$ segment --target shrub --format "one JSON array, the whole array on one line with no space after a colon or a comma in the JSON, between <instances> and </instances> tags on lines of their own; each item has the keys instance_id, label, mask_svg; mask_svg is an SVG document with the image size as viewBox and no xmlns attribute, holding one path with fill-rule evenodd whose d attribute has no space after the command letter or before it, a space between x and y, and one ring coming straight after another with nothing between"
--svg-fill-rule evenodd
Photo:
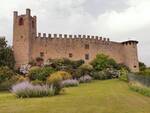
<instances>
[{"instance_id":1,"label":"shrub","mask_svg":"<svg viewBox=\"0 0 150 113\"><path fill-rule=\"evenodd\" d=\"M71 75L68 73L64 71L59 71L57 72L56 72L50 75L47 79L47 83L51 85L53 85L53 86L55 89L55 94L59 94L59 92L60 92L62 88L61 83L63 80L66 80L71 78Z\"/></svg>"},{"instance_id":2,"label":"shrub","mask_svg":"<svg viewBox=\"0 0 150 113\"><path fill-rule=\"evenodd\" d=\"M12 84L16 83L18 79L18 77L12 70L7 67L0 67L0 90L6 90L10 89Z\"/></svg>"},{"instance_id":3,"label":"shrub","mask_svg":"<svg viewBox=\"0 0 150 113\"><path fill-rule=\"evenodd\" d=\"M85 62L82 60L73 61L65 58L61 59L50 59L48 60L48 64L49 64L58 70L64 70L65 68L69 68L69 67L73 69L76 69L77 68Z\"/></svg>"},{"instance_id":4,"label":"shrub","mask_svg":"<svg viewBox=\"0 0 150 113\"><path fill-rule=\"evenodd\" d=\"M93 69L92 65L86 64L84 64L79 67L80 73L81 75L79 76L83 76L87 74L91 74L90 73Z\"/></svg>"},{"instance_id":5,"label":"shrub","mask_svg":"<svg viewBox=\"0 0 150 113\"><path fill-rule=\"evenodd\" d=\"M30 82L34 85L43 85L44 83L44 82L39 80L35 80Z\"/></svg>"},{"instance_id":6,"label":"shrub","mask_svg":"<svg viewBox=\"0 0 150 113\"><path fill-rule=\"evenodd\" d=\"M103 80L107 79L118 78L119 76L119 71L115 69L111 68L107 68L106 70L100 71L96 71L94 70L91 74L92 77L97 80Z\"/></svg>"},{"instance_id":7,"label":"shrub","mask_svg":"<svg viewBox=\"0 0 150 113\"><path fill-rule=\"evenodd\" d=\"M91 64L96 71L100 71L104 70L108 68L116 68L118 64L116 63L114 59L109 58L109 56L102 54L97 54L95 59L91 62Z\"/></svg>"},{"instance_id":8,"label":"shrub","mask_svg":"<svg viewBox=\"0 0 150 113\"><path fill-rule=\"evenodd\" d=\"M35 80L46 81L47 77L52 73L55 72L55 69L54 69L50 67L42 67L44 68L34 67L36 68L32 68L29 72L28 77L29 75L30 80L34 81Z\"/></svg>"},{"instance_id":9,"label":"shrub","mask_svg":"<svg viewBox=\"0 0 150 113\"><path fill-rule=\"evenodd\" d=\"M119 79L124 81L128 81L128 76L127 78L128 70L124 68L121 68L120 73Z\"/></svg>"},{"instance_id":10,"label":"shrub","mask_svg":"<svg viewBox=\"0 0 150 113\"><path fill-rule=\"evenodd\" d=\"M79 80L80 83L88 83L92 81L92 77L88 75L87 75L80 77Z\"/></svg>"},{"instance_id":11,"label":"shrub","mask_svg":"<svg viewBox=\"0 0 150 113\"><path fill-rule=\"evenodd\" d=\"M28 81L30 79L28 77L20 76L18 76L17 80L17 84L18 83L25 81Z\"/></svg>"},{"instance_id":12,"label":"shrub","mask_svg":"<svg viewBox=\"0 0 150 113\"><path fill-rule=\"evenodd\" d=\"M105 78L106 73L103 71L93 71L92 74L91 74L94 79L99 80L104 80Z\"/></svg>"},{"instance_id":13,"label":"shrub","mask_svg":"<svg viewBox=\"0 0 150 113\"><path fill-rule=\"evenodd\" d=\"M61 82L61 85L64 87L72 87L80 85L79 84L78 80L70 79L69 80L65 80Z\"/></svg>"},{"instance_id":14,"label":"shrub","mask_svg":"<svg viewBox=\"0 0 150 113\"><path fill-rule=\"evenodd\" d=\"M17 84L13 86L12 87L12 91L11 89L12 93L13 93L19 98L26 98L37 97L52 96L53 96L55 91L54 91L53 87L50 87L46 85L40 86L42 85L33 85L30 83L26 81L27 82L24 82Z\"/></svg>"},{"instance_id":15,"label":"shrub","mask_svg":"<svg viewBox=\"0 0 150 113\"><path fill-rule=\"evenodd\" d=\"M143 70L145 71L141 71L138 73L135 74L146 76L150 76L150 69L146 68L148 69Z\"/></svg>"},{"instance_id":16,"label":"shrub","mask_svg":"<svg viewBox=\"0 0 150 113\"><path fill-rule=\"evenodd\" d=\"M11 79L15 74L12 70L7 67L0 67L0 83Z\"/></svg>"},{"instance_id":17,"label":"shrub","mask_svg":"<svg viewBox=\"0 0 150 113\"><path fill-rule=\"evenodd\" d=\"M148 96L150 97L150 88L143 86L137 83L133 83L133 82L129 84L129 88L133 91L137 92L143 95Z\"/></svg>"}]
</instances>

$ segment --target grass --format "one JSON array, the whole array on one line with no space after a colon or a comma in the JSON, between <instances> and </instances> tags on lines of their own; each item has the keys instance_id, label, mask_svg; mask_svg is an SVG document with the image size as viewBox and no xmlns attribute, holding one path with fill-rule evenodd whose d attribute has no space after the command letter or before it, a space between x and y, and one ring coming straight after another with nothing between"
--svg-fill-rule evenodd
<instances>
[{"instance_id":1,"label":"grass","mask_svg":"<svg viewBox=\"0 0 150 113\"><path fill-rule=\"evenodd\" d=\"M104 81L94 81L93 83L87 84L83 84L78 87L68 88L65 89L65 94L53 97L40 98L20 99L15 98L11 93L6 92L0 93L0 113L150 113L150 98L137 93L130 90L127 84L127 83L117 80L108 80Z\"/></svg>"}]
</instances>

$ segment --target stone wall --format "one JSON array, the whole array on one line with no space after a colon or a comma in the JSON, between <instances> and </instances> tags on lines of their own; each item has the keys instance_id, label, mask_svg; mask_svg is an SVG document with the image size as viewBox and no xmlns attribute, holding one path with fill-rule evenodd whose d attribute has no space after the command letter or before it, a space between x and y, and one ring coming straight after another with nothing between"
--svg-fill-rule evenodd
<instances>
[{"instance_id":1,"label":"stone wall","mask_svg":"<svg viewBox=\"0 0 150 113\"><path fill-rule=\"evenodd\" d=\"M37 37L37 20L36 16L31 16L31 14L30 9L26 9L26 14L22 15L18 15L18 12L14 12L13 34L13 46L16 63L16 66L20 66L22 64L26 64L30 62L32 60L37 58L38 57L43 57L45 61L49 59L50 57L51 59L58 58L68 58L74 60L78 60L82 59L86 61L87 63L94 59L95 57L98 53L102 53L108 55L119 63L122 63L129 67L132 71L136 72L139 71L138 59L137 48L137 41L134 41L130 40L125 42L118 43L120 42L115 42L111 41L107 38L103 38L98 36L80 35L71 35L53 34L55 35L50 34L46 35L44 32L42 36L40 32ZM22 23L24 24L20 23L20 19Z\"/></svg>"}]
</instances>

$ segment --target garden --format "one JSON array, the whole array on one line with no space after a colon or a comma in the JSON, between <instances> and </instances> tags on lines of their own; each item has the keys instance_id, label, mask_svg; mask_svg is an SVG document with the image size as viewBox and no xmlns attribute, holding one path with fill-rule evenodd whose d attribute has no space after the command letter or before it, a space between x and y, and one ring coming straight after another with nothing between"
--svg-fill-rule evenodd
<instances>
[{"instance_id":1,"label":"garden","mask_svg":"<svg viewBox=\"0 0 150 113\"><path fill-rule=\"evenodd\" d=\"M149 104L150 106L150 93L149 82L150 70L145 64L140 62L140 73L131 73L128 67L122 64L116 64L115 60L104 54L97 54L95 58L88 65L82 60L73 61L65 58L59 59L50 59L44 62L42 57L38 57L34 60L28 64L21 66L18 70L14 69L15 62L11 48L7 46L7 42L3 39L0 39L0 113L43 113L41 112L48 113L50 112L55 113L97 113L101 112L116 113L149 113L150 111ZM143 77L139 79L141 75Z\"/></svg>"}]
</instances>

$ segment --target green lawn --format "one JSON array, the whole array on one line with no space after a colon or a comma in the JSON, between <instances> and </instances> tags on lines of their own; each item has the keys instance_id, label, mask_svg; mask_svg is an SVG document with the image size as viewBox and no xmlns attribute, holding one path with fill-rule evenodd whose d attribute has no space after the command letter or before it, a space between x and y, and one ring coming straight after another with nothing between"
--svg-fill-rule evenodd
<instances>
[{"instance_id":1,"label":"green lawn","mask_svg":"<svg viewBox=\"0 0 150 113\"><path fill-rule=\"evenodd\" d=\"M150 98L139 94L135 92L130 91L128 87L127 83L117 80L108 80L106 81L95 81L89 84L84 84L80 85L80 87L69 88L65 89L65 94L53 97L40 98L24 99L18 99L14 97L11 93L0 93L0 113L150 113Z\"/></svg>"}]
</instances>

